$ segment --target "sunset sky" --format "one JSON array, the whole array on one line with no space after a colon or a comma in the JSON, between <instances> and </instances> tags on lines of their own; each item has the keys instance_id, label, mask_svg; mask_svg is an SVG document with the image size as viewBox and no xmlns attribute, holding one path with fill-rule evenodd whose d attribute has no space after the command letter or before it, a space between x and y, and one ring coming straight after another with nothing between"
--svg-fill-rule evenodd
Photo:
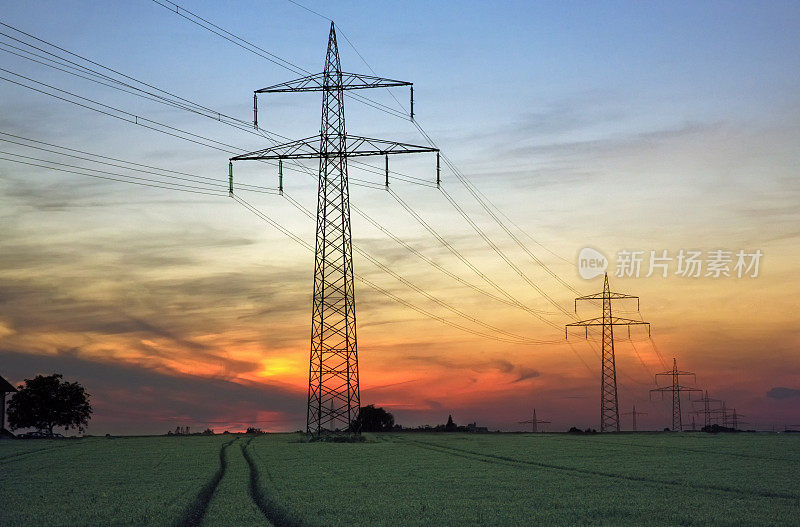
<instances>
[{"instance_id":1,"label":"sunset sky","mask_svg":"<svg viewBox=\"0 0 800 527\"><path fill-rule=\"evenodd\" d=\"M641 297L641 318L651 323L652 343L642 328L619 329L616 346L620 412L637 408L639 428L660 429L670 424L670 401L648 396L654 377L677 357L679 369L696 372L696 386L745 415L746 427L768 428L800 423L800 350L797 263L800 259L800 53L800 4L793 2L546 3L523 2L301 2L323 17L285 0L177 3L219 26L313 73L322 70L330 17L337 23L343 70L371 74L359 53L380 76L414 81L416 119L458 168L515 225L510 228L547 269L530 258L487 214L448 168L442 171L443 187L517 267L562 309L572 313L576 293L551 275L585 295L602 290L602 277L584 280L576 269L578 251L589 246L609 256L611 289ZM227 182L228 154L98 113L0 79L0 172L0 374L15 385L38 374L59 373L86 386L96 410L88 434L163 433L178 426L237 430L252 424L273 431L304 430L314 255L225 195L209 196L90 178L13 162L25 156L96 168L92 163L29 148L7 134L137 163ZM356 293L362 403L383 406L403 425L477 422L492 429L523 430L534 408L550 430L599 426L600 363L597 334L572 331L565 342L563 325L577 320L556 309L488 246L436 188L394 181L391 188L478 269L550 323L487 297L443 274L353 212L353 243L404 278L476 319L537 342L518 345L467 333L415 312L357 280ZM53 50L8 28L12 27L139 80L244 121L252 120L252 91L299 76L198 27L153 1L89 2L8 2L0 13L0 33ZM18 75L250 152L270 144L257 135L81 79L9 53L24 44L0 34L0 77L34 85ZM669 276L633 277L615 277L617 252L625 250L677 254L681 251L762 251L758 277L682 277L671 262ZM462 279L487 290L490 286L448 251L384 190L352 186L350 202L402 240ZM320 93L260 96L259 126L290 138L308 137L319 132ZM425 145L413 124L347 98L347 130L353 134ZM462 326L490 332L432 302L356 254L354 271L397 297ZM312 245L315 225L281 196L239 191L242 198ZM307 173L286 170L285 194L314 211L317 183ZM392 158L392 170L434 181L435 158L425 155ZM241 182L276 188L277 169L267 166L241 166ZM383 89L364 94L399 111L398 103ZM382 176L350 166L350 176L382 184ZM638 318L635 301L619 301L619 316ZM598 305L578 305L578 318L600 316ZM408 105L408 90L393 90L400 104Z\"/></svg>"}]
</instances>

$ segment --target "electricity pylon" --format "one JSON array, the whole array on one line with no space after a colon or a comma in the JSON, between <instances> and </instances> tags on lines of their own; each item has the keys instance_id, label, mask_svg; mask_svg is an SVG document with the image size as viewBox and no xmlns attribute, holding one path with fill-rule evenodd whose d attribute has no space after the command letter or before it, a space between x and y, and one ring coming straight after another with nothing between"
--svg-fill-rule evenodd
<instances>
[{"instance_id":1,"label":"electricity pylon","mask_svg":"<svg viewBox=\"0 0 800 527\"><path fill-rule=\"evenodd\" d=\"M698 414L704 414L704 422L706 427L711 426L711 418L713 414L716 410L712 410L709 405L713 402L722 402L719 400L710 398L707 389L702 398L694 401L695 402L701 402L705 405L702 410L696 410L691 413Z\"/></svg>"},{"instance_id":2,"label":"electricity pylon","mask_svg":"<svg viewBox=\"0 0 800 527\"><path fill-rule=\"evenodd\" d=\"M729 411L724 400L721 404L721 408L710 411L716 416L721 416L722 424L723 427L737 429L740 423L745 423L745 421L740 421L739 418L745 416L737 413L735 408Z\"/></svg>"},{"instance_id":3,"label":"electricity pylon","mask_svg":"<svg viewBox=\"0 0 800 527\"><path fill-rule=\"evenodd\" d=\"M636 411L635 405L633 405L633 408L631 412L628 412L621 415L631 415L632 417L632 431L636 432L637 430L637 416L646 415L647 415L647 413L639 412Z\"/></svg>"},{"instance_id":4,"label":"electricity pylon","mask_svg":"<svg viewBox=\"0 0 800 527\"><path fill-rule=\"evenodd\" d=\"M283 160L319 159L315 260L307 416L307 434L352 431L352 425L360 410L360 397L356 329L356 307L354 294L352 248L347 159L356 156L386 156L388 181L388 155L409 153L436 152L438 158L438 149L364 137L348 135L345 129L344 90L413 86L410 82L342 72L334 26L331 22L324 72L264 88L254 92L254 123L257 127L257 93L269 93L322 91L321 134L230 158L229 166L230 191L233 192L233 162L248 160L278 160L279 190L283 190Z\"/></svg>"},{"instance_id":5,"label":"electricity pylon","mask_svg":"<svg viewBox=\"0 0 800 527\"><path fill-rule=\"evenodd\" d=\"M550 421L541 420L537 419L536 413L536 409L533 410L533 415L532 419L518 422L520 424L532 424L532 433L538 433L538 424L550 424Z\"/></svg>"},{"instance_id":6,"label":"electricity pylon","mask_svg":"<svg viewBox=\"0 0 800 527\"><path fill-rule=\"evenodd\" d=\"M729 415L726 405L725 401L722 401L720 408L711 411L714 416L714 418L717 422L716 424L720 424L724 427L728 427L728 423Z\"/></svg>"},{"instance_id":7,"label":"electricity pylon","mask_svg":"<svg viewBox=\"0 0 800 527\"><path fill-rule=\"evenodd\" d=\"M610 291L607 273L604 278L604 287L602 292L575 298L575 309L577 313L577 300L603 300L603 313L600 317L567 324L565 328L565 336L569 327L578 326L583 326L588 339L588 326L602 326L602 348L601 397L601 415L600 432L620 431L617 386L614 351L614 340L613 327L622 325L627 326L630 335L630 325L648 325L648 335L650 326L647 322L612 316L612 300L627 299L637 299L637 311L639 306L638 301L639 297Z\"/></svg>"},{"instance_id":8,"label":"electricity pylon","mask_svg":"<svg viewBox=\"0 0 800 527\"><path fill-rule=\"evenodd\" d=\"M740 424L747 424L747 421L740 420L741 417L747 417L742 414L738 414L735 408L733 408L731 413L728 417L727 421L729 426L735 430L737 430Z\"/></svg>"},{"instance_id":9,"label":"electricity pylon","mask_svg":"<svg viewBox=\"0 0 800 527\"><path fill-rule=\"evenodd\" d=\"M697 391L702 393L702 390L695 388L690 388L679 385L680 376L692 376L696 378L694 372L678 371L676 363L676 358L673 356L673 370L655 374L655 382L658 386L658 376L671 376L673 385L649 390L651 398L653 392L658 392L662 394L663 399L663 392L672 392L672 431L682 431L682 415L680 399L680 393Z\"/></svg>"}]
</instances>

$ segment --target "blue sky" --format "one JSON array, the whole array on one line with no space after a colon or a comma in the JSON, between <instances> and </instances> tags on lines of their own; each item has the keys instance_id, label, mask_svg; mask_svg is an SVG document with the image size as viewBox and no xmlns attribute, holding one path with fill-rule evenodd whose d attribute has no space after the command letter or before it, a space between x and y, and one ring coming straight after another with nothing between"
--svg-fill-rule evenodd
<instances>
[{"instance_id":1,"label":"blue sky","mask_svg":"<svg viewBox=\"0 0 800 527\"><path fill-rule=\"evenodd\" d=\"M466 175L529 234L568 261L587 244L612 254L619 249L762 248L769 263L760 282L619 281L641 296L664 347L713 379L718 389L770 415L788 418L790 399L777 402L763 395L800 370L796 339L779 334L797 325L790 284L798 250L798 142L800 138L799 55L800 7L796 2L607 2L305 2L308 7L336 20L343 70L370 73L344 35L381 76L414 81L417 118ZM101 182L0 162L0 202L3 206L0 341L16 382L33 369L62 364L112 393L98 372L119 363L123 376L181 375L188 394L207 377L274 395L285 411L280 427L297 428L290 402L297 378L276 376L254 386L254 371L289 371L306 361L311 257L230 201ZM252 90L294 78L294 74L206 32L150 0L126 2L41 2L4 5L1 21L146 82L240 118L252 119ZM524 381L532 397L558 399L550 389L560 383L572 394L596 393L596 379L574 374L575 362L563 349L526 352L464 339L398 308L363 286L358 290L362 346L396 358L415 350L403 379L384 378L389 360L365 353L365 386L375 388L375 402L408 401L398 412L406 422L433 422L438 412L506 427L516 418L495 416L495 406L514 390L486 388L503 376L538 371ZM229 155L136 127L0 81L0 131L224 180ZM314 73L322 68L329 22L289 2L181 2L184 7ZM112 91L0 52L0 67L250 151L265 147L264 140L209 120ZM542 338L560 338L561 333L529 319L487 307L470 293L438 278L360 218L353 217L355 241L402 273L474 314ZM548 304L523 286L434 190L398 183L394 188L479 266L542 310ZM380 191L353 187L352 201L431 257L465 276L469 273ZM260 97L259 125L292 138L314 135L319 127L319 94ZM412 124L347 100L349 133L424 144ZM392 392L390 381L435 384L444 365L483 386L461 402L425 392ZM524 258L445 170L445 186L513 258ZM310 241L314 225L275 196L247 197ZM311 209L316 195L313 178L288 175L286 190ZM572 307L571 295L529 262L526 270L565 306ZM589 293L597 285L581 283L572 266L544 251L540 255L554 270ZM405 173L434 178L431 157L391 161ZM356 269L398 294L408 290L356 258ZM275 186L276 171L242 167L247 182ZM98 419L98 427L122 427L108 416L125 401L108 396L111 406ZM596 412L591 400L569 410L588 425ZM761 374L751 391L737 388L745 372L759 366ZM199 421L219 418L182 405L173 411ZM628 350L630 375L643 384L648 375ZM457 359L464 348L486 360L476 366ZM397 104L385 91L368 94L388 106ZM762 360L756 350L774 349L774 360ZM396 88L395 95L406 106L409 92ZM716 361L728 352L735 357L722 368ZM646 392L634 383L630 389L646 400ZM352 169L351 176L376 178ZM758 330L741 324L756 319Z\"/></svg>"}]
</instances>

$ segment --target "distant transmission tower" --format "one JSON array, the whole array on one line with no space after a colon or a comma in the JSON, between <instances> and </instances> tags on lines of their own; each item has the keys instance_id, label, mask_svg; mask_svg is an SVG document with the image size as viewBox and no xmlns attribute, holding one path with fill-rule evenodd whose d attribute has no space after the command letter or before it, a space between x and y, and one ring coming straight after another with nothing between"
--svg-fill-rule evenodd
<instances>
[{"instance_id":1,"label":"distant transmission tower","mask_svg":"<svg viewBox=\"0 0 800 527\"><path fill-rule=\"evenodd\" d=\"M710 398L707 389L702 398L694 401L695 402L702 402L704 406L702 410L696 410L692 412L695 414L704 414L704 422L706 427L711 426L711 421L713 414L717 410L711 409L711 403L716 402L722 402L719 400Z\"/></svg>"},{"instance_id":2,"label":"distant transmission tower","mask_svg":"<svg viewBox=\"0 0 800 527\"><path fill-rule=\"evenodd\" d=\"M679 385L680 376L692 376L696 378L694 373L690 372L680 371L677 369L676 358L673 358L673 370L656 374L655 379L656 385L658 385L658 376L670 376L672 380L671 386L657 388L650 390L650 395L655 392L661 393L663 398L663 392L672 392L672 431L682 431L682 415L680 397L681 392L702 392L702 390L695 388L690 388Z\"/></svg>"},{"instance_id":3,"label":"distant transmission tower","mask_svg":"<svg viewBox=\"0 0 800 527\"><path fill-rule=\"evenodd\" d=\"M636 411L635 405L634 405L631 412L628 412L621 415L631 415L632 417L632 431L636 432L637 430L637 416L646 415L647 415L647 413L639 412Z\"/></svg>"},{"instance_id":4,"label":"distant transmission tower","mask_svg":"<svg viewBox=\"0 0 800 527\"><path fill-rule=\"evenodd\" d=\"M743 424L747 424L747 421L740 420L741 417L747 417L742 414L738 414L735 408L731 412L729 419L729 424L734 430L738 430L739 425Z\"/></svg>"},{"instance_id":5,"label":"distant transmission tower","mask_svg":"<svg viewBox=\"0 0 800 527\"><path fill-rule=\"evenodd\" d=\"M727 428L729 425L729 413L725 401L722 401L720 409L715 410L711 410L717 420L717 424L721 424L722 426Z\"/></svg>"},{"instance_id":6,"label":"distant transmission tower","mask_svg":"<svg viewBox=\"0 0 800 527\"><path fill-rule=\"evenodd\" d=\"M722 424L723 427L737 429L739 424L746 423L742 421L738 418L745 416L737 413L735 408L731 410L728 409L725 402L723 401L720 408L716 410L712 410L712 413L717 416L721 416Z\"/></svg>"},{"instance_id":7,"label":"distant transmission tower","mask_svg":"<svg viewBox=\"0 0 800 527\"><path fill-rule=\"evenodd\" d=\"M307 433L314 434L342 431L349 431L360 409L360 399L350 213L347 162L348 157L381 155L386 157L386 181L388 185L388 154L436 152L438 157L438 149L364 137L347 135L345 129L344 90L411 86L413 116L413 83L364 75L342 72L334 26L331 22L324 72L257 90L254 94L254 124L257 128L257 93L322 92L321 134L230 158L229 168L230 189L233 193L233 162L248 160L278 160L279 174L279 191L283 190L283 160L319 159L316 240L307 418Z\"/></svg>"},{"instance_id":8,"label":"distant transmission tower","mask_svg":"<svg viewBox=\"0 0 800 527\"><path fill-rule=\"evenodd\" d=\"M532 419L518 422L520 424L532 424L532 433L538 433L538 424L550 424L550 421L541 420L537 419L536 410L534 408Z\"/></svg>"},{"instance_id":9,"label":"distant transmission tower","mask_svg":"<svg viewBox=\"0 0 800 527\"><path fill-rule=\"evenodd\" d=\"M612 316L612 300L627 299L637 299L637 311L639 297L614 292L610 292L607 273L605 273L603 292L575 298L575 311L577 312L577 300L602 300L603 306L603 313L601 317L571 323L566 325L565 332L571 327L583 325L588 339L588 326L602 326L602 353L601 392L601 417L600 432L620 431L616 373L614 351L614 341L613 326L627 326L630 334L630 325L647 325L649 334L649 323L635 320Z\"/></svg>"}]
</instances>

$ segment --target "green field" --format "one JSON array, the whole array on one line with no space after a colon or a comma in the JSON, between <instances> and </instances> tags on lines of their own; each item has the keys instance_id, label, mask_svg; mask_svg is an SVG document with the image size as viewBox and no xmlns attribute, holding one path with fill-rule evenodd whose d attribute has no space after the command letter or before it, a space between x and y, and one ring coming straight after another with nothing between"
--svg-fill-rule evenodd
<instances>
[{"instance_id":1,"label":"green field","mask_svg":"<svg viewBox=\"0 0 800 527\"><path fill-rule=\"evenodd\" d=\"M577 436L557 434L370 434L366 443L304 443L299 435L90 438L71 440L0 441L0 525L440 525L800 525L800 437L786 434L636 434Z\"/></svg>"}]
</instances>

